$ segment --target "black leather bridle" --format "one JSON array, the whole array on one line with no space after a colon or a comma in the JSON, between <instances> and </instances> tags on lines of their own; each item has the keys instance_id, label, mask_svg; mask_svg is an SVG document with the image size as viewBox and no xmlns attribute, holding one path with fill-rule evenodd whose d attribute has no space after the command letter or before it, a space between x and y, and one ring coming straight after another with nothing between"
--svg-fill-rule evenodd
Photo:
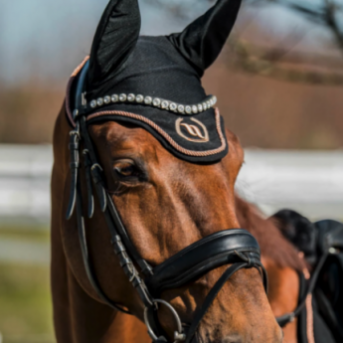
<instances>
[{"instance_id":1,"label":"black leather bridle","mask_svg":"<svg viewBox=\"0 0 343 343\"><path fill-rule=\"evenodd\" d=\"M144 318L149 333L154 342L167 342L167 338L161 327L157 318L157 310L159 305L164 305L170 310L175 319L177 329L174 336L174 342L181 341L188 343L192 340L202 319L220 290L228 279L237 271L244 268L256 268L260 271L265 288L267 288L267 276L260 259L260 248L255 238L247 231L243 229L233 229L217 232L200 240L182 250L161 264L153 268L140 255L133 244L116 208L111 196L105 187L102 167L100 166L93 143L89 135L85 116L81 115L82 102L81 98L88 66L88 62L83 68L79 76L76 89L74 119L76 126L70 133L70 142L69 146L71 158L70 166L71 172L71 181L70 196L66 218L70 219L76 207L76 215L81 248L84 265L89 281L100 299L114 309L126 313L130 312L112 301L102 290L95 275L89 255L82 203L81 187L79 178L80 166L80 141L84 148L82 152L86 183L88 208L88 217L92 217L94 213L94 206L93 187L96 193L110 233L113 249L119 260L120 265L131 283L137 291L145 307ZM207 296L201 308L196 312L192 322L185 333L179 316L173 307L167 302L159 298L162 291L179 287L196 280L211 270L227 264L230 265L216 283Z\"/></svg>"}]
</instances>

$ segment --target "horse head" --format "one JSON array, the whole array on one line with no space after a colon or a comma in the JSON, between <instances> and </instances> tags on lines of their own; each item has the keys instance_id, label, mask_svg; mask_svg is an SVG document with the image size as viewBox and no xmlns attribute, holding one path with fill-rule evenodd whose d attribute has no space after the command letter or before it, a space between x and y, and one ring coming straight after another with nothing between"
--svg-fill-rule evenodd
<instances>
[{"instance_id":1,"label":"horse head","mask_svg":"<svg viewBox=\"0 0 343 343\"><path fill-rule=\"evenodd\" d=\"M127 309L139 319L144 320L144 303L122 268L125 263L117 246L113 250L113 237L108 229L109 219L101 212L113 201L112 216L116 209L128 236L121 238L130 242L139 256L153 269L201 240L226 230L239 228L235 205L234 184L243 161L243 150L236 136L224 127L218 109L213 108L215 97L207 97L201 85L200 79L205 70L212 64L220 52L234 24L240 5L240 0L220 0L202 16L189 25L183 32L165 37L139 37L140 17L137 0L112 0L108 4L96 32L89 60L79 73L75 73L74 82L70 87L70 94L77 92L80 83L81 107L72 114L78 100L67 100L68 124L63 113L56 125L54 141L55 153L54 177L62 182L53 192L53 203L61 202L63 206L57 206L64 254L74 277L81 288L90 298L103 303L89 279L82 257L85 253L79 243L77 221L87 233L87 252L97 285L111 302ZM206 342L246 343L251 342L276 343L282 341L282 334L270 307L258 268L242 268L225 281L202 317L192 341ZM220 263L182 284L153 291L148 287L145 291L170 304L183 324L185 335L195 316L200 312L208 296L231 265ZM80 131L72 131L72 138L82 135L80 141L71 141L70 149L83 151L78 181L74 186L81 201L79 212L88 213L90 218L80 218L69 210L70 221L63 217L67 207L70 185L74 177L68 170L69 154L66 148L62 152L60 147L68 145L70 123ZM167 340L172 341L176 325L174 312L161 302L156 315ZM98 162L90 166L88 159L90 145ZM92 202L92 194L98 186L104 194ZM100 180L95 174L93 186L90 182L91 172L100 174ZM68 207L75 208L75 193ZM132 267L138 266L134 257ZM63 183L64 191L59 195Z\"/></svg>"}]
</instances>

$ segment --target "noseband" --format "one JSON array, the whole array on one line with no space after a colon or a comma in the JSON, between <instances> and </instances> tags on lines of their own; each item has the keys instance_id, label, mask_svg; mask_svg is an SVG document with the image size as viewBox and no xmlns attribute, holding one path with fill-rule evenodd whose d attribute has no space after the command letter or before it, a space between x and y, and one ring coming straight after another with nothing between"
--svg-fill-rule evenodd
<instances>
[{"instance_id":1,"label":"noseband","mask_svg":"<svg viewBox=\"0 0 343 343\"><path fill-rule=\"evenodd\" d=\"M149 334L154 342L168 342L167 338L158 321L157 312L159 306L166 306L175 319L176 328L173 342L184 341L188 343L192 340L201 321L215 298L228 279L237 271L244 268L257 268L261 274L266 289L267 281L266 273L260 261L260 248L255 238L247 231L243 229L233 229L220 231L206 237L185 248L161 264L153 268L140 255L133 244L116 208L111 196L106 189L102 169L98 161L94 146L89 135L85 116L78 116L82 103L82 93L88 66L87 63L79 75L76 91L74 118L76 126L70 133L70 142L69 146L71 158L70 166L71 172L71 185L69 202L67 212L67 219L70 219L76 209L77 224L84 266L89 280L92 286L101 300L114 309L129 314L130 312L113 302L102 290L93 270L88 249L87 238L82 207L82 197L79 177L80 161L80 141L84 148L82 152L86 183L88 207L88 218L92 217L94 212L94 206L93 187L96 193L110 233L113 249L119 260L120 265L131 283L137 291L144 305L144 319ZM185 332L178 314L174 308L167 302L159 298L162 291L183 286L198 279L210 271L222 265L230 265L210 291L201 307L195 314L193 321Z\"/></svg>"}]
</instances>

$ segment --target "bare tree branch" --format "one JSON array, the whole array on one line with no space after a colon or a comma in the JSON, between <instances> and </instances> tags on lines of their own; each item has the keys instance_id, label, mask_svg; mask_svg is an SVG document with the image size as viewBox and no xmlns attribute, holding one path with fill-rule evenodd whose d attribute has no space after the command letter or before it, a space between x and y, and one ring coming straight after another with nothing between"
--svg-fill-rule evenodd
<instances>
[{"instance_id":1,"label":"bare tree branch","mask_svg":"<svg viewBox=\"0 0 343 343\"><path fill-rule=\"evenodd\" d=\"M230 40L229 43L234 56L234 63L230 62L230 57L226 61L228 65L245 72L262 75L293 82L299 82L315 84L336 85L343 86L343 62L338 61L326 56L320 56L313 54L305 54L292 51L292 48L285 48L285 41L280 41L276 46L269 48L254 45L237 37ZM272 3L280 5L290 9L294 11L303 17L330 30L332 33L337 46L343 54L343 32L339 22L339 14L343 14L343 2L340 6L333 0L321 0L321 4L315 4L303 1L297 2L294 0L245 0L245 4L249 6L267 6ZM189 20L197 5L198 9L209 3L214 3L216 0L143 0L156 6L164 7L178 19L185 20ZM292 34L291 36L294 47L302 37L298 34ZM298 65L294 67L289 67L289 64ZM319 71L320 68L325 69Z\"/></svg>"},{"instance_id":2,"label":"bare tree branch","mask_svg":"<svg viewBox=\"0 0 343 343\"><path fill-rule=\"evenodd\" d=\"M289 8L294 11L311 21L321 25L327 28L332 34L335 40L338 47L343 55L343 29L340 28L339 19L343 22L343 4L338 4L332 0L322 0L322 3L318 5L301 3L296 3L292 1L286 0L263 0L271 3L275 3Z\"/></svg>"},{"instance_id":3,"label":"bare tree branch","mask_svg":"<svg viewBox=\"0 0 343 343\"><path fill-rule=\"evenodd\" d=\"M325 68L325 69L343 73L343 60L337 57L324 55L326 54L300 52L284 46L267 47L248 42L240 38L232 38L229 43L231 51L235 52L235 48L236 44L248 46L250 56L272 63L299 65L299 66L304 65L311 67Z\"/></svg>"},{"instance_id":4,"label":"bare tree branch","mask_svg":"<svg viewBox=\"0 0 343 343\"><path fill-rule=\"evenodd\" d=\"M343 53L343 31L340 30L337 18L339 11L343 18L343 6L340 6L340 8L336 8L338 7L330 1L326 0L327 5L326 16L326 22L328 26L329 27L330 27L336 39L337 44Z\"/></svg>"},{"instance_id":5,"label":"bare tree branch","mask_svg":"<svg viewBox=\"0 0 343 343\"><path fill-rule=\"evenodd\" d=\"M233 63L231 63L234 68L248 73L255 74L292 82L316 84L321 85L328 85L343 86L343 72L330 72L318 71L313 68L309 70L296 68L284 67L279 63L275 63L274 58L265 58L272 55L269 50L271 49L259 48L261 57L256 54L256 47L254 48L248 43L238 39L230 43L234 54ZM286 55L288 51L282 51L282 55ZM227 66L231 66L229 62Z\"/></svg>"}]
</instances>

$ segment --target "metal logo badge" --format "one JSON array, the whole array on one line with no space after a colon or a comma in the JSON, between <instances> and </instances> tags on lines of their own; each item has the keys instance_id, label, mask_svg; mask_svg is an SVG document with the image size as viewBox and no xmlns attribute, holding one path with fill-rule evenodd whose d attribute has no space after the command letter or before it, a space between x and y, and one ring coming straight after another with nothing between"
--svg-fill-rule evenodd
<instances>
[{"instance_id":1,"label":"metal logo badge","mask_svg":"<svg viewBox=\"0 0 343 343\"><path fill-rule=\"evenodd\" d=\"M199 143L204 143L209 141L209 136L208 131L204 124L202 123L198 120L194 118L189 119L198 125L196 125L188 124L183 122L184 118L180 118L176 120L176 131L180 136L189 141Z\"/></svg>"}]
</instances>

